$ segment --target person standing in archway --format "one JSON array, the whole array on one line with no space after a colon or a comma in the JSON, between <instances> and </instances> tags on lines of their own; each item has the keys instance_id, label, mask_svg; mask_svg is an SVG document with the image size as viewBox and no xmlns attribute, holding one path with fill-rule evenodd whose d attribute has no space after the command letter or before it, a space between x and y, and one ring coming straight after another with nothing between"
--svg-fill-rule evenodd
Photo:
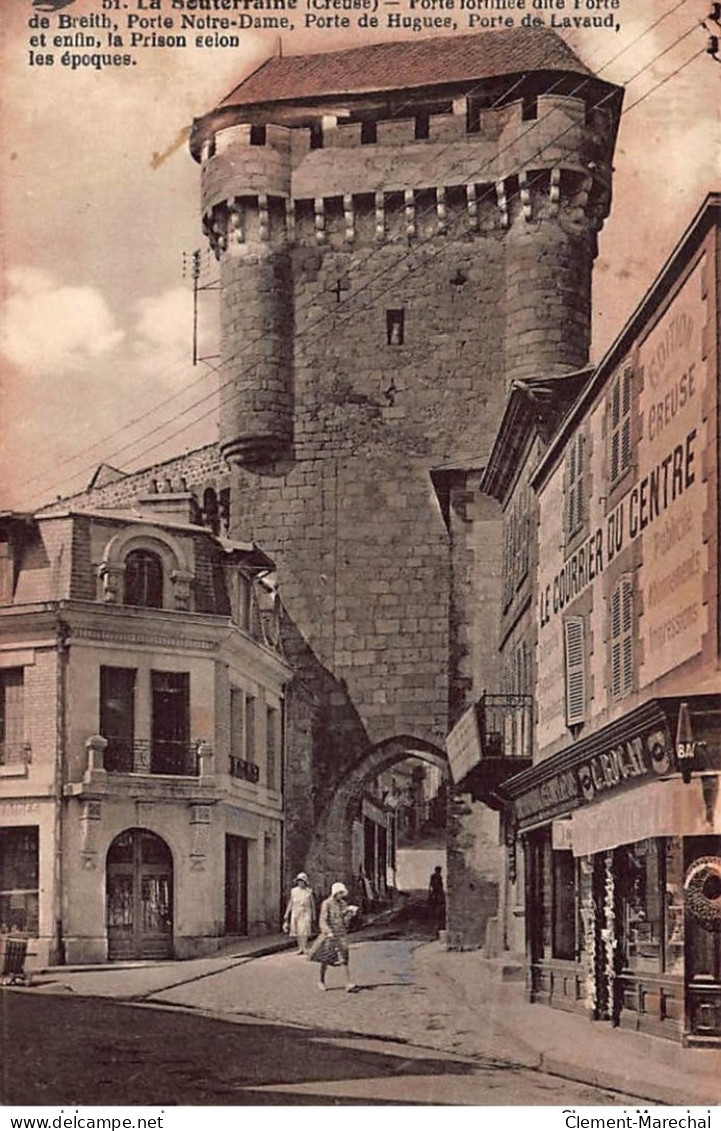
<instances>
[{"instance_id":1,"label":"person standing in archway","mask_svg":"<svg viewBox=\"0 0 721 1131\"><path fill-rule=\"evenodd\" d=\"M291 891L284 917L282 928L290 937L297 940L298 954L307 955L315 917L315 901L307 873L301 872L296 876L295 883Z\"/></svg>"},{"instance_id":2,"label":"person standing in archway","mask_svg":"<svg viewBox=\"0 0 721 1131\"><path fill-rule=\"evenodd\" d=\"M442 870L441 866L436 866L430 877L428 895L428 905L430 913L441 929L445 926L445 894L442 875Z\"/></svg>"},{"instance_id":3,"label":"person standing in archway","mask_svg":"<svg viewBox=\"0 0 721 1131\"><path fill-rule=\"evenodd\" d=\"M343 883L337 882L332 885L330 896L321 905L319 920L320 935L309 951L309 959L320 964L318 988L324 991L327 989L325 979L328 966L339 966L344 970L346 992L352 992L357 988L350 979L348 929L350 922L359 909L347 903L348 891Z\"/></svg>"}]
</instances>

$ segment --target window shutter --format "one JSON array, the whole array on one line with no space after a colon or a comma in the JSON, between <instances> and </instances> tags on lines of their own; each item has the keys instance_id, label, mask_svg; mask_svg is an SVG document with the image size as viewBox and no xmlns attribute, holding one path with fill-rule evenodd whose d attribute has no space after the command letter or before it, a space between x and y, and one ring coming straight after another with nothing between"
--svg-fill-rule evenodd
<instances>
[{"instance_id":1,"label":"window shutter","mask_svg":"<svg viewBox=\"0 0 721 1131\"><path fill-rule=\"evenodd\" d=\"M612 646L611 669L611 690L613 699L621 697L621 662L620 660L621 650L619 642L614 642Z\"/></svg>"},{"instance_id":2,"label":"window shutter","mask_svg":"<svg viewBox=\"0 0 721 1131\"><path fill-rule=\"evenodd\" d=\"M582 617L573 617L565 620L564 627L566 682L566 721L568 726L577 725L585 721L586 711L586 678L584 632L584 621Z\"/></svg>"},{"instance_id":3,"label":"window shutter","mask_svg":"<svg viewBox=\"0 0 721 1131\"><path fill-rule=\"evenodd\" d=\"M503 579L502 583L503 603L504 610L510 602L511 586L511 526L512 516L509 514L504 525L503 556Z\"/></svg>"},{"instance_id":4,"label":"window shutter","mask_svg":"<svg viewBox=\"0 0 721 1131\"><path fill-rule=\"evenodd\" d=\"M612 697L617 699L627 695L633 688L633 585L629 577L624 577L614 589L611 599L610 619L611 635L611 689Z\"/></svg>"},{"instance_id":5,"label":"window shutter","mask_svg":"<svg viewBox=\"0 0 721 1131\"><path fill-rule=\"evenodd\" d=\"M567 460L565 490L565 520L567 537L572 536L583 523L584 498L583 485L584 459L584 438L582 434L577 434L570 447Z\"/></svg>"},{"instance_id":6,"label":"window shutter","mask_svg":"<svg viewBox=\"0 0 721 1131\"><path fill-rule=\"evenodd\" d=\"M240 688L230 687L230 754L241 759L244 752L244 693Z\"/></svg>"},{"instance_id":7,"label":"window shutter","mask_svg":"<svg viewBox=\"0 0 721 1131\"><path fill-rule=\"evenodd\" d=\"M255 763L256 759L256 736L255 732L256 728L256 721L255 708L256 702L255 697L246 695L245 698L245 708L244 712L245 718L245 760L250 763Z\"/></svg>"},{"instance_id":8,"label":"window shutter","mask_svg":"<svg viewBox=\"0 0 721 1131\"><path fill-rule=\"evenodd\" d=\"M632 630L632 586L630 582L624 579L621 586L622 598L622 630L624 635Z\"/></svg>"},{"instance_id":9,"label":"window shutter","mask_svg":"<svg viewBox=\"0 0 721 1131\"><path fill-rule=\"evenodd\" d=\"M631 691L633 683L633 653L632 638L628 636L623 639L621 662L621 695L626 695Z\"/></svg>"},{"instance_id":10,"label":"window shutter","mask_svg":"<svg viewBox=\"0 0 721 1131\"><path fill-rule=\"evenodd\" d=\"M277 789L277 764L278 742L278 724L279 712L274 708L266 706L266 781L269 789Z\"/></svg>"},{"instance_id":11,"label":"window shutter","mask_svg":"<svg viewBox=\"0 0 721 1131\"><path fill-rule=\"evenodd\" d=\"M616 588L613 593L611 604L611 634L613 639L617 639L620 634L621 628L621 612L620 614L621 604L620 589Z\"/></svg>"},{"instance_id":12,"label":"window shutter","mask_svg":"<svg viewBox=\"0 0 721 1131\"><path fill-rule=\"evenodd\" d=\"M573 517L574 505L573 501L574 485L570 475L570 466L567 472L565 494L565 526L566 538L568 538L573 528Z\"/></svg>"},{"instance_id":13,"label":"window shutter","mask_svg":"<svg viewBox=\"0 0 721 1131\"><path fill-rule=\"evenodd\" d=\"M609 409L611 427L609 432L610 438L610 475L612 484L624 473L631 464L631 415L633 370L629 366L615 381L611 391Z\"/></svg>"},{"instance_id":14,"label":"window shutter","mask_svg":"<svg viewBox=\"0 0 721 1131\"><path fill-rule=\"evenodd\" d=\"M632 603L633 593L632 584L625 579L622 585L622 635L623 639L622 656L622 694L627 694L631 690L633 682L633 612Z\"/></svg>"},{"instance_id":15,"label":"window shutter","mask_svg":"<svg viewBox=\"0 0 721 1131\"><path fill-rule=\"evenodd\" d=\"M576 492L576 503L575 526L578 527L582 525L583 521L583 485L584 463L584 438L582 434L578 434L577 441L576 478L577 479Z\"/></svg>"},{"instance_id":16,"label":"window shutter","mask_svg":"<svg viewBox=\"0 0 721 1131\"><path fill-rule=\"evenodd\" d=\"M611 482L615 481L618 477L620 472L620 463L619 459L620 451L620 439L618 430L614 430L611 439Z\"/></svg>"},{"instance_id":17,"label":"window shutter","mask_svg":"<svg viewBox=\"0 0 721 1131\"><path fill-rule=\"evenodd\" d=\"M629 467L631 462L631 425L630 418L625 418L620 431L620 470L623 471Z\"/></svg>"},{"instance_id":18,"label":"window shutter","mask_svg":"<svg viewBox=\"0 0 721 1131\"><path fill-rule=\"evenodd\" d=\"M620 388L619 383L617 380L613 385L611 397L611 424L613 429L617 428L620 422Z\"/></svg>"},{"instance_id":19,"label":"window shutter","mask_svg":"<svg viewBox=\"0 0 721 1131\"><path fill-rule=\"evenodd\" d=\"M621 409L621 415L625 417L630 413L631 407L631 390L632 368L627 368L624 372L622 386Z\"/></svg>"},{"instance_id":20,"label":"window shutter","mask_svg":"<svg viewBox=\"0 0 721 1131\"><path fill-rule=\"evenodd\" d=\"M620 639L621 625L621 602L620 589L616 588L612 594L611 605L611 637L612 641L611 658L611 690L613 698L618 698L621 693Z\"/></svg>"}]
</instances>

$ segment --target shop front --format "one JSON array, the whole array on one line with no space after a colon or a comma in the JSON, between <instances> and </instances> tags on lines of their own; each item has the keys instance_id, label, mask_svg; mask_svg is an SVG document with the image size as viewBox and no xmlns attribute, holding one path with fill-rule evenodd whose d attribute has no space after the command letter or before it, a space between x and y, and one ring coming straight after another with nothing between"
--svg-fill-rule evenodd
<instances>
[{"instance_id":1,"label":"shop front","mask_svg":"<svg viewBox=\"0 0 721 1131\"><path fill-rule=\"evenodd\" d=\"M696 1044L721 1041L721 811L719 792L721 704L716 696L679 701L668 699L653 701L506 782L507 820L524 847L526 902L527 980L530 999L563 1009L585 1011L592 1019ZM679 742L679 715L690 722L693 738Z\"/></svg>"}]
</instances>

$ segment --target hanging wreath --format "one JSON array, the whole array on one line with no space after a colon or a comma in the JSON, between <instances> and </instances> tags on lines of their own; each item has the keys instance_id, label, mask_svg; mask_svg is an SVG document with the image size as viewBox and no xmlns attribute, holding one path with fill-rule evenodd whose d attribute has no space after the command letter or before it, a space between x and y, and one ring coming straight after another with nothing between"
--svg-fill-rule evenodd
<instances>
[{"instance_id":1,"label":"hanging wreath","mask_svg":"<svg viewBox=\"0 0 721 1131\"><path fill-rule=\"evenodd\" d=\"M684 880L685 905L689 914L704 930L721 932L721 857L715 856L699 857L689 868Z\"/></svg>"}]
</instances>

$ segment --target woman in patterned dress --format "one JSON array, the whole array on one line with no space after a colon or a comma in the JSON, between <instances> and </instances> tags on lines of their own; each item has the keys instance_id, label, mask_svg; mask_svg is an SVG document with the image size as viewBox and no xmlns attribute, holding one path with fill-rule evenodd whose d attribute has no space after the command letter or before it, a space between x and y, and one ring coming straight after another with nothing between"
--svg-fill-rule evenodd
<instances>
[{"instance_id":1,"label":"woman in patterned dress","mask_svg":"<svg viewBox=\"0 0 721 1131\"><path fill-rule=\"evenodd\" d=\"M308 946L315 916L315 902L314 897L307 874L301 871L296 877L295 883L291 891L283 922L283 931L297 940L298 953L304 955L308 953Z\"/></svg>"},{"instance_id":2,"label":"woman in patterned dress","mask_svg":"<svg viewBox=\"0 0 721 1131\"><path fill-rule=\"evenodd\" d=\"M344 884L337 882L332 885L330 896L321 903L319 922L320 935L309 951L309 960L320 963L318 989L326 991L325 977L328 966L339 966L344 970L346 992L353 992L357 987L350 981L349 961L348 925L359 908L347 903L348 891Z\"/></svg>"}]
</instances>

